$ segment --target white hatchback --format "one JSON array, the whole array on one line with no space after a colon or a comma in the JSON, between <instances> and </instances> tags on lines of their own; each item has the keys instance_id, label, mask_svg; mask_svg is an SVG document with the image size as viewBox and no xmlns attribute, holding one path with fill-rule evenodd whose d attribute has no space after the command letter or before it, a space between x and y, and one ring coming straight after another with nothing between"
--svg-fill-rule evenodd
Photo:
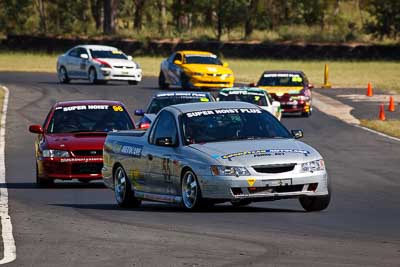
<instances>
[{"instance_id":1,"label":"white hatchback","mask_svg":"<svg viewBox=\"0 0 400 267\"><path fill-rule=\"evenodd\" d=\"M133 61L131 56L128 56L118 49L110 46L96 45L82 45L71 48L64 54L59 56L57 62L57 72L60 83L68 83L73 79L82 79L89 80L92 84L101 83L105 83L111 80L128 81L129 84L136 85L142 80L142 71L139 64Z\"/></svg>"}]
</instances>

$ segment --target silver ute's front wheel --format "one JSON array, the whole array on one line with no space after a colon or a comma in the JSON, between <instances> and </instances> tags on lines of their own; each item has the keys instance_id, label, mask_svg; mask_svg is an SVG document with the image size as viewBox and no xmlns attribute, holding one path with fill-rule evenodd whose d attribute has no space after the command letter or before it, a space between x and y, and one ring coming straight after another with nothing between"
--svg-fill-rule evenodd
<instances>
[{"instance_id":1,"label":"silver ute's front wheel","mask_svg":"<svg viewBox=\"0 0 400 267\"><path fill-rule=\"evenodd\" d=\"M197 179L195 175L191 170L187 170L184 174L182 178L181 188L182 202L184 208L189 210L193 210L198 209L201 205L202 200L200 187L198 183Z\"/></svg>"},{"instance_id":2,"label":"silver ute's front wheel","mask_svg":"<svg viewBox=\"0 0 400 267\"><path fill-rule=\"evenodd\" d=\"M125 171L122 166L118 166L114 173L114 186L115 198L119 206L126 208L127 207L137 207L141 204L141 200L138 199L134 197L134 192L132 191L131 184L128 177L127 176Z\"/></svg>"}]
</instances>

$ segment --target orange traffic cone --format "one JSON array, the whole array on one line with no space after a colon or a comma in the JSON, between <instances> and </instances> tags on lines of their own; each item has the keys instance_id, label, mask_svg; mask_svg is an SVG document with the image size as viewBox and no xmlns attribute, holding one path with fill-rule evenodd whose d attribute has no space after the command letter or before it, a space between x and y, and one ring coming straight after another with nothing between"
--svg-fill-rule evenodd
<instances>
[{"instance_id":1,"label":"orange traffic cone","mask_svg":"<svg viewBox=\"0 0 400 267\"><path fill-rule=\"evenodd\" d=\"M389 104L389 108L387 109L391 112L394 112L395 110L395 108L393 96L391 96L390 99Z\"/></svg>"},{"instance_id":2,"label":"orange traffic cone","mask_svg":"<svg viewBox=\"0 0 400 267\"><path fill-rule=\"evenodd\" d=\"M369 82L368 84L366 96L370 97L373 96L373 91L371 83Z\"/></svg>"},{"instance_id":3,"label":"orange traffic cone","mask_svg":"<svg viewBox=\"0 0 400 267\"><path fill-rule=\"evenodd\" d=\"M384 104L382 104L380 105L379 120L383 121L387 120L386 119L384 111Z\"/></svg>"}]
</instances>

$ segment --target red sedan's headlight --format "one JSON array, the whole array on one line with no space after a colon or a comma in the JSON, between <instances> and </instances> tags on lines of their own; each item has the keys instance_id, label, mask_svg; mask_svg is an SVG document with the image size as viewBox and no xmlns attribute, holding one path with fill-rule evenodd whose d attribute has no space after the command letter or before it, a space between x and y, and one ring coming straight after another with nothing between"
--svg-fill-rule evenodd
<instances>
[{"instance_id":1,"label":"red sedan's headlight","mask_svg":"<svg viewBox=\"0 0 400 267\"><path fill-rule=\"evenodd\" d=\"M69 151L59 150L45 149L47 150L43 150L42 155L46 158L63 158L70 157Z\"/></svg>"}]
</instances>

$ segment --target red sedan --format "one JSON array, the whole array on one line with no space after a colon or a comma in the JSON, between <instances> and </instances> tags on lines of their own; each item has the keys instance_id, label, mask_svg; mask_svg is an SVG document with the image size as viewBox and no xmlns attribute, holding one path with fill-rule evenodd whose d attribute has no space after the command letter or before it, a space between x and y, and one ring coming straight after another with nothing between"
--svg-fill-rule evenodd
<instances>
[{"instance_id":1,"label":"red sedan","mask_svg":"<svg viewBox=\"0 0 400 267\"><path fill-rule=\"evenodd\" d=\"M117 130L127 130L136 128L133 120L122 103L117 101L91 100L86 101L78 101L60 102L55 104L50 111L43 125L31 125L28 131L38 134L35 143L36 165L36 181L39 186L43 186L53 183L55 179L66 180L77 179L82 182L88 182L92 180L102 179L101 172L103 164L103 145L108 131Z\"/></svg>"}]
</instances>

